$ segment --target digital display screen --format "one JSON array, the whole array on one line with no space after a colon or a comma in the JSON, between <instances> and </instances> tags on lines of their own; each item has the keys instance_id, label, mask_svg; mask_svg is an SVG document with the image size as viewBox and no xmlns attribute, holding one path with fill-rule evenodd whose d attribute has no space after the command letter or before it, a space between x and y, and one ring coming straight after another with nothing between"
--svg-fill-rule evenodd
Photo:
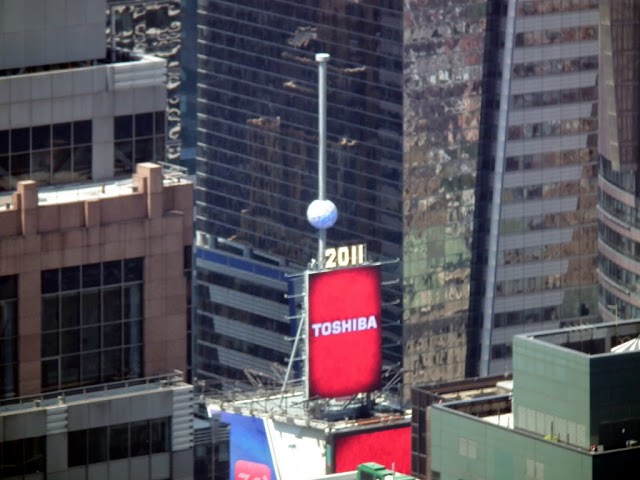
<instances>
[{"instance_id":1,"label":"digital display screen","mask_svg":"<svg viewBox=\"0 0 640 480\"><path fill-rule=\"evenodd\" d=\"M411 474L411 426L403 426L402 427L392 428L370 432L336 437L335 442L335 473L357 470L358 465L369 462L373 462L383 465L388 469L395 469L397 473Z\"/></svg>"},{"instance_id":2,"label":"digital display screen","mask_svg":"<svg viewBox=\"0 0 640 480\"><path fill-rule=\"evenodd\" d=\"M307 294L308 328L307 332L308 384L308 393L310 397L320 397L329 398L345 396L376 390L380 385L382 360L381 347L382 340L381 327L381 281L379 266L362 267L334 270L308 274Z\"/></svg>"}]
</instances>

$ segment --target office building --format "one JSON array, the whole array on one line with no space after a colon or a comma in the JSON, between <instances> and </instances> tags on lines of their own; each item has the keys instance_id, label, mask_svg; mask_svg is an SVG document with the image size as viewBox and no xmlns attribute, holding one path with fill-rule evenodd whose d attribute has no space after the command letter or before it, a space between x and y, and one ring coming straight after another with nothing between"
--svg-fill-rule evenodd
<instances>
[{"instance_id":1,"label":"office building","mask_svg":"<svg viewBox=\"0 0 640 480\"><path fill-rule=\"evenodd\" d=\"M492 175L485 172L482 186L489 202L480 217L485 225L482 260L483 266L472 279L473 284L485 288L481 300L474 304L473 321L483 321L474 342L480 349L478 369L467 373L484 375L504 373L511 370L511 337L519 333L598 321L596 274L597 244L597 117L598 107L597 82L599 43L599 1L559 2L508 1L504 26L505 36L501 74L501 89L495 92L501 106L494 117L495 135L490 151L493 159Z\"/></svg>"},{"instance_id":2,"label":"office building","mask_svg":"<svg viewBox=\"0 0 640 480\"><path fill-rule=\"evenodd\" d=\"M166 373L175 369L187 371L187 279L185 273L192 238L192 183L178 178L163 179L162 168L154 164L139 164L132 181L115 181L61 188L38 189L35 181L22 181L13 195L2 199L0 231L3 330L2 341L1 396L5 398Z\"/></svg>"},{"instance_id":3,"label":"office building","mask_svg":"<svg viewBox=\"0 0 640 480\"><path fill-rule=\"evenodd\" d=\"M158 58L126 52L107 51L105 40L105 0L24 3L6 0L1 3L3 22L0 61L0 191L15 190L18 181L32 179L44 185L103 180L119 176L131 176L137 163L148 161L163 161L165 157L166 62Z\"/></svg>"},{"instance_id":4,"label":"office building","mask_svg":"<svg viewBox=\"0 0 640 480\"><path fill-rule=\"evenodd\" d=\"M428 419L427 448L428 468L425 473L424 465L414 465L420 469L419 478L447 480L465 478L518 479L543 479L570 478L583 479L634 478L640 455L638 439L640 420L640 399L637 389L632 386L640 364L640 354L637 337L640 333L640 323L636 320L553 330L514 336L513 382L497 382L494 395L464 397L433 403L426 414ZM456 394L453 387L449 392L450 398Z\"/></svg>"},{"instance_id":5,"label":"office building","mask_svg":"<svg viewBox=\"0 0 640 480\"><path fill-rule=\"evenodd\" d=\"M596 267L596 143L597 127L598 1L550 2L513 1L503 2L468 2L439 7L409 2L410 23L405 26L405 54L404 179L404 329L415 333L405 336L405 382L411 384L510 372L511 366L511 338L515 333L597 320Z\"/></svg>"},{"instance_id":6,"label":"office building","mask_svg":"<svg viewBox=\"0 0 640 480\"><path fill-rule=\"evenodd\" d=\"M297 287L287 284L281 272L301 270L315 254L315 235L304 219L305 208L316 195L317 117L315 52L330 53L328 77L328 196L337 204L341 217L327 235L331 245L365 242L372 258L401 258L401 263L384 279L402 278L398 288L386 288L385 303L402 302L384 311L388 365L401 360L405 385L508 372L511 367L511 337L518 332L598 321L596 276L597 224L597 97L599 2L592 0L562 1L469 1L435 5L431 2L336 2L324 3L277 1L264 5L211 0L199 8L199 140L196 223L198 234L196 253L199 340L196 357L197 369L242 378L239 367L245 360L261 358L264 373L290 349L279 338L293 327L281 315L295 316L295 306L282 299L282 293L298 293ZM277 325L281 333L270 340L261 325ZM235 370L222 371L234 355ZM270 273L256 273L265 262ZM238 334L249 323L246 338Z\"/></svg>"},{"instance_id":7,"label":"office building","mask_svg":"<svg viewBox=\"0 0 640 480\"><path fill-rule=\"evenodd\" d=\"M638 36L638 5L632 2L627 4L613 1L603 1L601 5L601 59L599 88L601 96L600 108L599 139L600 166L599 173L599 257L598 274L600 286L599 306L601 315L610 321L640 317L640 301L637 278L640 273L640 258L638 254L639 228L637 200L638 196L638 155L640 140L638 133L638 100L640 81L640 40Z\"/></svg>"},{"instance_id":8,"label":"office building","mask_svg":"<svg viewBox=\"0 0 640 480\"><path fill-rule=\"evenodd\" d=\"M87 388L82 388L0 402L0 423L2 430L0 437L0 476L4 479L143 479L168 478L185 480L194 478L194 450L201 446L195 438L197 433L203 433L193 418L194 401L193 386L181 382L181 375L167 375Z\"/></svg>"}]
</instances>

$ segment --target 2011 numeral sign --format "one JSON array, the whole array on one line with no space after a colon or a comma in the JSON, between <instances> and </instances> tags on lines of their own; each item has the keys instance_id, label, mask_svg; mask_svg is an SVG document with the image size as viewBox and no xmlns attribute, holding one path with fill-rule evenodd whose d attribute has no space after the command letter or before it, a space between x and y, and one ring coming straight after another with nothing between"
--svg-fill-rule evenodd
<instances>
[{"instance_id":1,"label":"2011 numeral sign","mask_svg":"<svg viewBox=\"0 0 640 480\"><path fill-rule=\"evenodd\" d=\"M357 245L335 247L327 248L325 251L325 262L324 267L328 269L340 267L346 267L360 265L365 263L365 244L355 244Z\"/></svg>"}]
</instances>

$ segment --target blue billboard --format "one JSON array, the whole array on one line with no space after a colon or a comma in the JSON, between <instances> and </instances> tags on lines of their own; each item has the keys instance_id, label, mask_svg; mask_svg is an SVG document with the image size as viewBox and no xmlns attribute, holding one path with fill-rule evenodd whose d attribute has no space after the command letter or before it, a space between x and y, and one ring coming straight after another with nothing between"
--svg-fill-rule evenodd
<instances>
[{"instance_id":1,"label":"blue billboard","mask_svg":"<svg viewBox=\"0 0 640 480\"><path fill-rule=\"evenodd\" d=\"M225 412L220 412L220 417L222 421L230 425L230 480L278 480L274 466L272 454L263 418L247 416Z\"/></svg>"}]
</instances>

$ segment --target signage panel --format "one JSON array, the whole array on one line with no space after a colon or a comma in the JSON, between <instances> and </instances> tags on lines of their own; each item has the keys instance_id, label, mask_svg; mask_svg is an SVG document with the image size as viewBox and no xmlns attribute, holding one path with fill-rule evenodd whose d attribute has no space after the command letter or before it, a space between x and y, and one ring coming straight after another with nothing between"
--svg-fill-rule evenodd
<instances>
[{"instance_id":1,"label":"signage panel","mask_svg":"<svg viewBox=\"0 0 640 480\"><path fill-rule=\"evenodd\" d=\"M379 266L370 266L308 273L306 298L308 319L307 338L307 385L309 397L338 397L376 390L380 385L382 360L381 349L381 280Z\"/></svg>"},{"instance_id":2,"label":"signage panel","mask_svg":"<svg viewBox=\"0 0 640 480\"><path fill-rule=\"evenodd\" d=\"M361 463L373 462L383 465L389 469L395 468L396 472L407 474L411 474L411 426L405 426L364 433L335 437L335 473L339 473L356 470Z\"/></svg>"},{"instance_id":3,"label":"signage panel","mask_svg":"<svg viewBox=\"0 0 640 480\"><path fill-rule=\"evenodd\" d=\"M230 425L229 455L230 465L230 480L277 480L270 444L266 432L264 420L260 418L225 412L220 413L221 420Z\"/></svg>"}]
</instances>

